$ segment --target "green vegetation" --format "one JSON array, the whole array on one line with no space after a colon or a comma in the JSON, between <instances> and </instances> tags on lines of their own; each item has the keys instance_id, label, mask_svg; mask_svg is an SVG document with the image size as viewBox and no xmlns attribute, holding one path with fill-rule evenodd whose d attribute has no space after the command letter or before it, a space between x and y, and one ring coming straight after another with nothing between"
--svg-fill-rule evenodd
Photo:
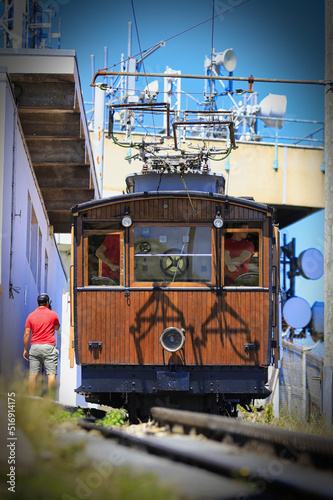
<instances>
[{"instance_id":1,"label":"green vegetation","mask_svg":"<svg viewBox=\"0 0 333 500\"><path fill-rule=\"evenodd\" d=\"M115 426L120 426L125 425L128 415L127 411L124 409L114 409L113 411L106 413L105 417L102 419L96 420L96 425L101 425L106 427L114 425Z\"/></svg>"},{"instance_id":2,"label":"green vegetation","mask_svg":"<svg viewBox=\"0 0 333 500\"><path fill-rule=\"evenodd\" d=\"M48 409L46 413L46 417L49 422L55 425L58 425L65 422L76 423L78 418L90 417L91 415L89 409L85 409L79 408L73 413L59 409L56 405L51 405ZM114 409L106 413L104 417L95 421L94 423L105 427L112 426L122 426L127 424L128 412L124 409Z\"/></svg>"},{"instance_id":3,"label":"green vegetation","mask_svg":"<svg viewBox=\"0 0 333 500\"><path fill-rule=\"evenodd\" d=\"M80 500L84 499L95 500L157 500L177 500L177 497L166 488L160 486L156 478L151 475L135 476L125 469L114 470L112 466L104 464L93 467L83 467L78 471L67 465L66 469L54 467L53 463L38 462L36 471L28 475L23 476L17 479L14 495L1 485L0 490L2 500L8 500L14 498L18 500L60 500ZM6 480L1 473L1 482L5 484Z\"/></svg>"},{"instance_id":4,"label":"green vegetation","mask_svg":"<svg viewBox=\"0 0 333 500\"><path fill-rule=\"evenodd\" d=\"M69 422L76 423L78 418L85 418L85 413L83 409L79 408L73 413L67 411L61 410L54 405L51 405L46 413L46 417L50 423L56 425L60 424L64 422Z\"/></svg>"},{"instance_id":5,"label":"green vegetation","mask_svg":"<svg viewBox=\"0 0 333 500\"><path fill-rule=\"evenodd\" d=\"M244 408L238 405L239 414L246 420L258 423L276 426L277 427L292 431L306 433L321 436L333 438L333 426L327 426L327 424L324 417L313 412L308 419L302 419L294 412L280 411L280 418L274 418L273 406L270 402L259 409L254 407L254 406L250 404L251 412L247 412Z\"/></svg>"},{"instance_id":6,"label":"green vegetation","mask_svg":"<svg viewBox=\"0 0 333 500\"><path fill-rule=\"evenodd\" d=\"M245 420L260 423L268 424L272 424L274 420L273 404L269 403L259 409L255 407L251 403L250 406L251 412L249 412L244 408L240 405L236 406L239 412Z\"/></svg>"},{"instance_id":7,"label":"green vegetation","mask_svg":"<svg viewBox=\"0 0 333 500\"><path fill-rule=\"evenodd\" d=\"M73 413L66 411L46 397L33 399L26 397L27 392L26 377L19 377L17 382L6 384L0 382L0 424L3 431L0 436L0 495L3 500L15 499L20 500L76 500L80 499L95 500L156 500L180 500L179 496L160 484L156 478L150 474L142 475L134 475L124 467L114 467L115 462L110 460L98 462L98 456L95 463L85 455L85 441L88 434L78 433L74 442L68 438L72 428L75 432L77 419L86 415L86 411L79 409ZM251 414L239 407L245 419L260 423L306 432L333 437L332 429L328 431L323 418L312 416L308 422L300 421L294 416L283 415L278 419L274 418L272 405L266 405L261 411L253 407ZM6 432L9 406L8 393L13 394L15 419L15 430L17 441L15 464L15 492L8 490L8 476L9 470ZM104 426L128 424L125 409L110 411L98 423ZM65 422L72 426L61 432Z\"/></svg>"},{"instance_id":8,"label":"green vegetation","mask_svg":"<svg viewBox=\"0 0 333 500\"><path fill-rule=\"evenodd\" d=\"M280 411L280 417L277 421L276 426L287 429L293 431L306 433L320 436L333 438L333 426L328 426L326 422L324 417L316 413L312 413L308 419L303 419L299 418L297 414L292 412L286 412Z\"/></svg>"},{"instance_id":9,"label":"green vegetation","mask_svg":"<svg viewBox=\"0 0 333 500\"><path fill-rule=\"evenodd\" d=\"M93 461L85 454L85 441L90 434L76 432L76 419L87 415L83 409L78 409L73 413L66 411L46 397L33 399L26 397L27 391L26 377L17 377L16 382L4 383L0 378L0 420L1 428L6 430L8 403L8 394L13 394L15 418L16 455L15 460L15 490L9 491L9 473L8 454L6 449L7 437L5 431L0 434L0 471L0 495L3 500L15 499L20 500L83 500L156 500L177 500L177 496L166 487L160 484L157 478L151 474L135 475L124 467L115 467L114 464L120 464L121 456L115 460ZM103 425L126 425L126 410L115 410L107 413L99 423ZM64 423L68 423L73 427L61 432ZM75 441L70 440L71 428L75 433Z\"/></svg>"}]
</instances>

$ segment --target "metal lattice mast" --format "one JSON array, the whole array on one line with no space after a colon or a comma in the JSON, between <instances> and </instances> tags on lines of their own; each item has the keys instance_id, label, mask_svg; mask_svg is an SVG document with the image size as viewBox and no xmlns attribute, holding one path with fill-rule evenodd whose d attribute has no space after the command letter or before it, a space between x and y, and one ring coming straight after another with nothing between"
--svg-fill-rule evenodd
<instances>
[{"instance_id":1,"label":"metal lattice mast","mask_svg":"<svg viewBox=\"0 0 333 500\"><path fill-rule=\"evenodd\" d=\"M5 6L4 13L0 21L0 32L4 31L4 48L13 48L17 49L26 48L36 48L38 49L51 48L52 40L58 38L58 48L60 48L60 20L59 23L59 29L57 33L52 32L52 20L56 10L45 6L45 2L38 0L5 0Z\"/></svg>"}]
</instances>

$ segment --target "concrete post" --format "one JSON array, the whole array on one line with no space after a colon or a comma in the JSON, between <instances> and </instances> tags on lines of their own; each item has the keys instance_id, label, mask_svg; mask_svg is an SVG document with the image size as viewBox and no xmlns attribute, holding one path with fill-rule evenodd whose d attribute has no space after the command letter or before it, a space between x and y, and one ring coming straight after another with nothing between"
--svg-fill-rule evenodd
<instances>
[{"instance_id":1,"label":"concrete post","mask_svg":"<svg viewBox=\"0 0 333 500\"><path fill-rule=\"evenodd\" d=\"M325 312L324 335L325 346L324 357L323 392L323 409L327 424L331 426L333 413L332 410L332 379L333 357L333 267L332 259L333 251L333 84L333 31L332 27L333 23L333 0L325 0L325 80L328 82L325 87L325 264Z\"/></svg>"},{"instance_id":2,"label":"concrete post","mask_svg":"<svg viewBox=\"0 0 333 500\"><path fill-rule=\"evenodd\" d=\"M104 153L104 124L105 102L105 91L100 89L99 87L95 87L95 101L94 122L93 151L97 178L98 180L101 197L103 197L103 175Z\"/></svg>"}]
</instances>

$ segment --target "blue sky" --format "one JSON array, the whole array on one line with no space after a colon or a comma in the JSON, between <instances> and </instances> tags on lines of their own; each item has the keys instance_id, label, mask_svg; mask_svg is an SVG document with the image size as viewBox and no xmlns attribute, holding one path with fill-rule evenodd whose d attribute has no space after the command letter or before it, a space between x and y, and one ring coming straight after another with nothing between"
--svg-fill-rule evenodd
<instances>
[{"instance_id":1,"label":"blue sky","mask_svg":"<svg viewBox=\"0 0 333 500\"><path fill-rule=\"evenodd\" d=\"M310 216L305 218L298 222L289 226L281 231L280 237L282 245L283 241L283 234L286 233L287 243L289 243L294 237L296 240L296 256L299 256L301 252L309 248L315 248L321 252L324 256L324 233L325 211L322 210ZM308 280L301 276L296 278L295 283L295 292L296 296L303 297L311 307L315 301L324 302L324 276L323 276L317 280Z\"/></svg>"},{"instance_id":2,"label":"blue sky","mask_svg":"<svg viewBox=\"0 0 333 500\"><path fill-rule=\"evenodd\" d=\"M132 52L139 53L139 43L134 24L133 3L141 47L145 50L162 40L168 40L165 46L145 60L145 69L149 72L164 72L166 66L190 74L204 74L204 58L211 53L213 28L213 45L218 52L233 48L238 58L234 76L248 77L252 74L256 77L310 80L324 80L324 0L168 0L167 2L160 0L40 0L45 7L53 6L57 13L54 20L53 31L58 31L58 22L61 21L61 49L74 49L77 53L84 97L90 101L91 91L89 85L91 80L90 55L95 54L96 70L104 67L104 47L108 47L110 66L120 61L121 53L127 54L128 21L133 22L132 39ZM254 88L262 99L269 93L286 94L288 101L286 117L324 120L324 88L311 86L255 83ZM203 82L183 81L182 85L187 86L202 99ZM220 14L214 21L202 22L212 17L214 4L214 15ZM0 16L4 9L4 4L0 2ZM54 47L58 48L58 40L54 40ZM194 29L187 30L198 24Z\"/></svg>"},{"instance_id":3,"label":"blue sky","mask_svg":"<svg viewBox=\"0 0 333 500\"><path fill-rule=\"evenodd\" d=\"M204 74L204 58L210 56L213 31L213 46L218 53L232 47L238 58L234 76L292 79L309 80L324 80L324 0L250 0L244 3L240 0L214 0L214 13L222 15L178 36L174 36L212 17L213 11L213 1L193 0L133 0L134 9L139 37L138 41L131 0L116 1L86 0L58 0L59 9L58 14L61 18L61 49L76 49L78 59L84 98L87 102L91 100L91 54L95 55L95 70L104 68L104 47L108 47L108 66L119 63L122 52L127 58L128 22L132 21L132 54L145 50L163 40L167 40L165 47L159 49L145 60L145 72L163 73L168 66L185 74ZM283 94L287 96L286 118L291 118L324 121L324 90L321 86L272 84L254 83L254 90L259 92L259 101L270 93ZM324 253L324 210L284 229L288 242L295 236L297 255L307 248L314 247ZM324 279L312 281L299 277L296 281L296 294L306 299L311 306L316 301L324 301ZM197 99L203 100L204 82L182 80L182 89L194 94ZM308 129L300 124L298 136L306 135ZM237 83L237 88L247 88L247 84Z\"/></svg>"},{"instance_id":4,"label":"blue sky","mask_svg":"<svg viewBox=\"0 0 333 500\"><path fill-rule=\"evenodd\" d=\"M213 45L218 52L233 48L237 57L235 76L249 77L252 73L255 77L309 80L324 79L324 0L278 0L249 0L243 4L243 0L214 0L214 14L225 13L214 19L214 27L211 20L167 41L165 47L161 48L145 60L146 72L164 72L167 66L186 74L204 74L204 58L210 55L213 29ZM133 21L132 38L132 50L134 54L139 53L139 44L135 27L131 0L116 1L86 0L58 0L59 8L58 15L61 19L61 49L76 49L85 100L90 100L90 55L95 54L95 69L104 68L104 46L108 47L108 62L110 66L120 61L121 52L127 56L128 22ZM133 0L141 50L146 49L212 17L213 11L213 1L193 0ZM322 87L256 83L253 89L258 91L261 99L269 93L286 94L288 101L286 117L324 120L324 96ZM202 99L203 81L183 81L182 85L198 93L198 98Z\"/></svg>"},{"instance_id":5,"label":"blue sky","mask_svg":"<svg viewBox=\"0 0 333 500\"><path fill-rule=\"evenodd\" d=\"M128 22L132 22L132 54L145 50L163 40L167 40L165 47L159 49L145 60L145 72L163 73L168 66L185 74L204 74L204 60L206 55L210 57L213 32L213 46L218 53L232 47L238 58L234 76L310 80L324 80L324 0L213 0L151 0L51 0L57 11L53 29L57 32L59 17L61 21L61 49L75 49L77 56L84 99L91 102L91 54L95 55L95 69L104 68L104 47L108 47L108 66L120 62L122 52L127 58ZM324 89L320 86L255 83L254 90L259 92L259 102L270 93L287 95L286 118L324 121ZM296 253L313 246L323 252L324 230L324 210L287 229L288 241L296 237ZM298 277L296 283L296 293L305 298L311 305L315 300L323 301L323 277L315 283ZM182 80L182 89L192 94L203 102L204 81ZM310 130L307 125L298 125L298 137L305 136ZM219 17L202 24L178 36L182 32L212 17L214 4L214 15L222 13ZM294 135L295 129L286 124L282 130L285 135ZM247 89L247 83L237 83L236 88ZM260 124L260 132L273 133ZM134 8L139 38L135 27L132 1ZM140 79L143 88L147 82ZM0 13L4 6L0 3Z\"/></svg>"}]
</instances>

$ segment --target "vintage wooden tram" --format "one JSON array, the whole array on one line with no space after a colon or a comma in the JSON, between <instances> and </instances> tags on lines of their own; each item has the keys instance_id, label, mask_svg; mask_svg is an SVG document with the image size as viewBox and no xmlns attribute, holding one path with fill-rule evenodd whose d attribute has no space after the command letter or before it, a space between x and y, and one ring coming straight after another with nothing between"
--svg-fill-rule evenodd
<instances>
[{"instance_id":1,"label":"vintage wooden tram","mask_svg":"<svg viewBox=\"0 0 333 500\"><path fill-rule=\"evenodd\" d=\"M210 173L199 163L197 168L179 169L180 161L175 158L173 168L158 170L144 168L143 173L127 176L128 194L81 204L73 208L74 299L75 350L77 363L82 366L82 381L77 390L87 401L108 404L114 406L127 405L132 414L147 415L152 405L164 405L210 412L233 412L237 403L246 405L254 398L268 397L267 376L268 367L278 359L278 277L279 273L278 232L273 220L273 209L248 198L233 198L224 193L224 176ZM236 255L229 248L240 240L247 259L240 273Z\"/></svg>"}]
</instances>

